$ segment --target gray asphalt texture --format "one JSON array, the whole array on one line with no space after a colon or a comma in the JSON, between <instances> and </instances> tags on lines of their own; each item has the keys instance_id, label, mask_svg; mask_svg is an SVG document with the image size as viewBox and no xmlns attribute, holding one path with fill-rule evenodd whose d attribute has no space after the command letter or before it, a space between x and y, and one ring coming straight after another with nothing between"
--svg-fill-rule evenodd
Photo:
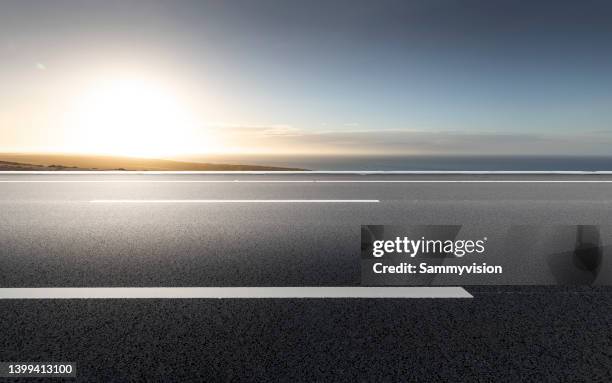
<instances>
[{"instance_id":1,"label":"gray asphalt texture","mask_svg":"<svg viewBox=\"0 0 612 383\"><path fill-rule=\"evenodd\" d=\"M80 381L506 381L612 381L612 290L608 287L468 287L475 299L455 300L342 300L126 300L0 301L0 361L76 361ZM359 285L359 225L364 224L500 224L612 224L612 183L267 183L73 182L69 183L0 183L0 287L91 286L212 286ZM602 180L608 176L528 176L236 175L0 175L0 180L120 180L266 180L535 179ZM98 205L88 202L94 199L381 199L379 204L283 205Z\"/></svg>"}]
</instances>

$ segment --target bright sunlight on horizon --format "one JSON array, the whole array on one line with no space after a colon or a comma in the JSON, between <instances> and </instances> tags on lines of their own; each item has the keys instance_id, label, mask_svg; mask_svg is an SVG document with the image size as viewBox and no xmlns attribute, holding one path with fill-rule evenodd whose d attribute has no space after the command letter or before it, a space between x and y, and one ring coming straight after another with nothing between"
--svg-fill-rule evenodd
<instances>
[{"instance_id":1,"label":"bright sunlight on horizon","mask_svg":"<svg viewBox=\"0 0 612 383\"><path fill-rule=\"evenodd\" d=\"M156 157L173 157L193 154L362 155L609 155L612 144L612 49L612 25L606 17L610 7L604 3L581 5L579 15L569 5L535 7L528 2L505 2L491 6L483 1L462 8L453 1L320 1L282 2L269 0L247 1L184 1L177 7L164 0L122 1L27 1L7 0L0 15L0 152L44 152Z\"/></svg>"},{"instance_id":2,"label":"bright sunlight on horizon","mask_svg":"<svg viewBox=\"0 0 612 383\"><path fill-rule=\"evenodd\" d=\"M78 151L92 153L133 156L158 157L177 155L183 153L205 153L222 151L212 133L205 135L198 123L196 113L188 107L188 103L181 101L181 96L174 90L158 81L133 75L125 77L118 76L93 82L74 103L68 114L68 129L71 133L67 141L66 151Z\"/></svg>"}]
</instances>

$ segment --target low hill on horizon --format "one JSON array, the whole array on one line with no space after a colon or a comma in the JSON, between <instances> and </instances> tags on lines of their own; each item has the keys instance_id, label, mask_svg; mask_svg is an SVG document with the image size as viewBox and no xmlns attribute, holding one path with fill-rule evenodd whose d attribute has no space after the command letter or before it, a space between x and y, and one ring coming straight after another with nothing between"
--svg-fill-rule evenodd
<instances>
[{"instance_id":1,"label":"low hill on horizon","mask_svg":"<svg viewBox=\"0 0 612 383\"><path fill-rule=\"evenodd\" d=\"M0 170L16 171L57 170L117 170L140 171L300 171L305 169L241 164L226 164L191 162L157 159L98 155L56 154L0 153Z\"/></svg>"}]
</instances>

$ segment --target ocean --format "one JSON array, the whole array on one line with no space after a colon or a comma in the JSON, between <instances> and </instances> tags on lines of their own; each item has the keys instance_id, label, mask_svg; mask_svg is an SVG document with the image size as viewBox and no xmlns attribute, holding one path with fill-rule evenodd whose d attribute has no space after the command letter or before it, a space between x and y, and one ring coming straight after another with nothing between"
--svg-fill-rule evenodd
<instances>
[{"instance_id":1,"label":"ocean","mask_svg":"<svg viewBox=\"0 0 612 383\"><path fill-rule=\"evenodd\" d=\"M347 171L351 170L384 171L527 171L612 171L612 156L415 156L290 156L268 155L225 155L209 157L205 156L190 157L187 159L202 162L260 165L299 168L322 171Z\"/></svg>"}]
</instances>

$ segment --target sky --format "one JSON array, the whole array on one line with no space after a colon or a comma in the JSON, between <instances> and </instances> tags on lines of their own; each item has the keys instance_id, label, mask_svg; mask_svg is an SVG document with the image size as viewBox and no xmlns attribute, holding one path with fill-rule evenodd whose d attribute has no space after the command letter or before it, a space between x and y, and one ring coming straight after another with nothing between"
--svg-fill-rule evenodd
<instances>
[{"instance_id":1,"label":"sky","mask_svg":"<svg viewBox=\"0 0 612 383\"><path fill-rule=\"evenodd\" d=\"M610 1L385 0L371 1L354 0L124 1L2 0L0 7L0 152L76 152L165 157L193 153L344 154L505 154L605 155L612 153L612 8Z\"/></svg>"}]
</instances>

